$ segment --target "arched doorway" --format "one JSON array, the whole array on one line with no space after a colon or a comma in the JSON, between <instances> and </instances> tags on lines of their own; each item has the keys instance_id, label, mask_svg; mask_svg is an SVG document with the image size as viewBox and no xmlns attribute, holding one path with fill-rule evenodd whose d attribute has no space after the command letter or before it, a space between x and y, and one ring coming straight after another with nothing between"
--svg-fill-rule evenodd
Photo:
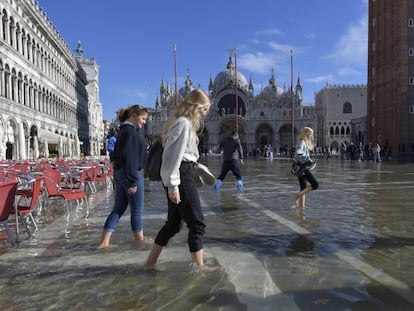
<instances>
[{"instance_id":1,"label":"arched doorway","mask_svg":"<svg viewBox=\"0 0 414 311\"><path fill-rule=\"evenodd\" d=\"M255 135L255 139L256 147L263 148L264 146L271 145L273 146L275 139L273 130L269 124L261 124L257 129Z\"/></svg>"},{"instance_id":2,"label":"arched doorway","mask_svg":"<svg viewBox=\"0 0 414 311\"><path fill-rule=\"evenodd\" d=\"M292 126L289 124L285 124L287 125L282 126L279 131L280 141L280 148L282 149L295 147L296 143L296 138L297 132L295 127L293 137L292 139Z\"/></svg>"},{"instance_id":3,"label":"arched doorway","mask_svg":"<svg viewBox=\"0 0 414 311\"><path fill-rule=\"evenodd\" d=\"M219 112L220 116L222 116L230 114L236 114L235 111L236 95L234 94L227 94L222 97L217 105ZM240 115L244 117L246 114L246 106L242 97L238 96L237 98L238 102L237 101L238 107L238 115Z\"/></svg>"},{"instance_id":4,"label":"arched doorway","mask_svg":"<svg viewBox=\"0 0 414 311\"><path fill-rule=\"evenodd\" d=\"M208 135L209 135L208 130L204 127L202 131L199 135L199 143L198 148L199 146L199 152L201 154L199 155L208 153L209 149L210 149Z\"/></svg>"}]
</instances>

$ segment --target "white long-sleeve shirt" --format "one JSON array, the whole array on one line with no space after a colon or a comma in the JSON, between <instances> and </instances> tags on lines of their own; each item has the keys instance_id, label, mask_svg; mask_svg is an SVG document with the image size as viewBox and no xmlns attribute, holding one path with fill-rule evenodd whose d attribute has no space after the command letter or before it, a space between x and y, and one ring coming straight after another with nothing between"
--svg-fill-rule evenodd
<instances>
[{"instance_id":1,"label":"white long-sleeve shirt","mask_svg":"<svg viewBox=\"0 0 414 311\"><path fill-rule=\"evenodd\" d=\"M168 132L164 144L164 148L160 173L164 186L168 188L169 193L179 192L178 187L180 183L180 174L179 169L182 162L195 162L198 160L199 156L197 141L190 122L186 117L181 117L176 119L172 126Z\"/></svg>"},{"instance_id":2,"label":"white long-sleeve shirt","mask_svg":"<svg viewBox=\"0 0 414 311\"><path fill-rule=\"evenodd\" d=\"M302 165L310 160L310 152L304 140L302 138L297 146L294 157L296 161L300 162Z\"/></svg>"}]
</instances>

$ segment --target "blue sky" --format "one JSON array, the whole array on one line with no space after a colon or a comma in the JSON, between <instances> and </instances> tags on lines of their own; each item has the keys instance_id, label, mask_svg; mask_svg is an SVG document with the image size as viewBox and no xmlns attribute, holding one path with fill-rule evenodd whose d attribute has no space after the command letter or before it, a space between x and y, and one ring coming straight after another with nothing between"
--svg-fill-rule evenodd
<instances>
[{"instance_id":1,"label":"blue sky","mask_svg":"<svg viewBox=\"0 0 414 311\"><path fill-rule=\"evenodd\" d=\"M178 87L182 87L188 71L195 86L207 91L209 80L225 69L230 51L237 47L237 68L248 79L252 76L256 95L260 90L262 85L267 86L273 68L278 86L291 85L291 61L290 50L293 49L293 79L295 85L299 74L302 80L304 103L314 103L314 94L327 84L367 84L367 28L368 0L257 0L219 0L199 1L177 0L173 1L135 0L73 0L67 1L39 0L39 4L44 10L70 47L75 52L79 39L82 43L84 57L95 58L100 67L100 100L103 105L104 120L114 119L116 109L137 103L153 108L162 79L174 87L174 44L176 44Z\"/></svg>"}]
</instances>

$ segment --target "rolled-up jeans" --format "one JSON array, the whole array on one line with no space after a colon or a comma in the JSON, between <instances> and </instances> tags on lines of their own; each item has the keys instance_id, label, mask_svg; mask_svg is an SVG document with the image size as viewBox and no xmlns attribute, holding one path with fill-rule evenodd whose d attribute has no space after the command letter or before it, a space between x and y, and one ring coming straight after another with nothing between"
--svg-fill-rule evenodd
<instances>
[{"instance_id":1,"label":"rolled-up jeans","mask_svg":"<svg viewBox=\"0 0 414 311\"><path fill-rule=\"evenodd\" d=\"M142 220L144 205L144 181L142 171L137 171L137 191L133 194L128 194L128 189L130 184L122 168L114 171L115 193L115 200L114 207L107 219L104 226L104 231L114 232L115 231L117 224L122 215L123 215L129 204L131 217L131 229L135 232L143 231L143 220Z\"/></svg>"}]
</instances>

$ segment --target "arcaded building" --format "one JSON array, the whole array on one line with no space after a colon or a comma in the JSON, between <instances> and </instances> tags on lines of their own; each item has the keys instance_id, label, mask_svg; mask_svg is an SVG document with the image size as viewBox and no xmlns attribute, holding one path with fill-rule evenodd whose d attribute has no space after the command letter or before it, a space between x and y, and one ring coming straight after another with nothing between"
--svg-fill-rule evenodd
<instances>
[{"instance_id":1,"label":"arcaded building","mask_svg":"<svg viewBox=\"0 0 414 311\"><path fill-rule=\"evenodd\" d=\"M334 152L343 142L348 146L351 142L357 145L362 144L364 145L369 143L367 136L365 124L367 112L367 85L333 85L327 84L324 88L317 92L315 96L315 106L317 113L317 126L318 130L315 136L318 142L318 147L325 151L327 147Z\"/></svg>"},{"instance_id":2,"label":"arcaded building","mask_svg":"<svg viewBox=\"0 0 414 311\"><path fill-rule=\"evenodd\" d=\"M3 158L21 160L42 157L55 152L60 141L63 145L63 152L66 156L99 155L103 138L102 105L99 101L99 92L98 67L94 59L83 58L80 45L78 49L78 56L74 55L65 41L44 11L39 6L36 0L5 0L0 2L0 142L6 151L0 155Z\"/></svg>"},{"instance_id":3,"label":"arcaded building","mask_svg":"<svg viewBox=\"0 0 414 311\"><path fill-rule=\"evenodd\" d=\"M252 155L269 146L276 152L282 152L296 144L297 136L301 128L305 126L311 127L318 133L314 105L302 105L302 86L299 76L294 87L278 86L275 72L269 68L270 75L268 85L262 87L256 96L254 90L253 77L247 80L245 76L235 68L232 57L229 57L227 64L223 62L224 70L218 73L214 79L210 79L208 90L204 91L209 94L212 104L210 111L204 123L204 129L200 137L200 152L214 151L225 136L231 134L232 130L237 130L245 151ZM168 85L162 80L160 88L160 94L156 101L156 109L150 113L148 128L152 138L159 136L168 117L174 113L176 99L175 92L172 86ZM195 87L188 73L185 85L178 90L179 100Z\"/></svg>"},{"instance_id":4,"label":"arcaded building","mask_svg":"<svg viewBox=\"0 0 414 311\"><path fill-rule=\"evenodd\" d=\"M369 0L368 47L368 78L367 127L369 139L373 143L378 143L382 146L391 146L392 160L414 159L414 0Z\"/></svg>"}]
</instances>

